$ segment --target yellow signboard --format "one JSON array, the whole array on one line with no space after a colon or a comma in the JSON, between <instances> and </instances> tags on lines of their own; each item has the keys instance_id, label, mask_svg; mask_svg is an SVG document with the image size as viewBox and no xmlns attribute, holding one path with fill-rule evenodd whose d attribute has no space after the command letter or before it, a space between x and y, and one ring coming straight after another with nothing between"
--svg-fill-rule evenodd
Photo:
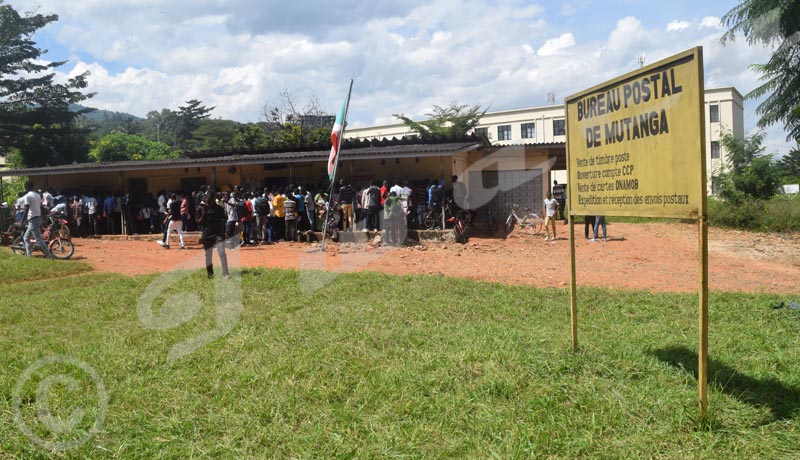
<instances>
[{"instance_id":1,"label":"yellow signboard","mask_svg":"<svg viewBox=\"0 0 800 460\"><path fill-rule=\"evenodd\" d=\"M699 219L705 192L704 102L702 48L697 47L566 98L569 210L572 215L642 216Z\"/></svg>"}]
</instances>

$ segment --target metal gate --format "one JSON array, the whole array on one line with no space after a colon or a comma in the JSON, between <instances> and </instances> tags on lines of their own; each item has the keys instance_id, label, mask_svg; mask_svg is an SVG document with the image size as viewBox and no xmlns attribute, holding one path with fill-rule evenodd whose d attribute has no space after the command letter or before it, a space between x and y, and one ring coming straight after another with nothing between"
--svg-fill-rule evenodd
<instances>
[{"instance_id":1,"label":"metal gate","mask_svg":"<svg viewBox=\"0 0 800 460\"><path fill-rule=\"evenodd\" d=\"M470 180L469 201L471 207L476 208L490 207L497 220L505 219L508 215L513 204L518 204L522 210L529 208L541 216L543 211L542 180L542 169L531 169L529 170L477 171L470 172Z\"/></svg>"}]
</instances>

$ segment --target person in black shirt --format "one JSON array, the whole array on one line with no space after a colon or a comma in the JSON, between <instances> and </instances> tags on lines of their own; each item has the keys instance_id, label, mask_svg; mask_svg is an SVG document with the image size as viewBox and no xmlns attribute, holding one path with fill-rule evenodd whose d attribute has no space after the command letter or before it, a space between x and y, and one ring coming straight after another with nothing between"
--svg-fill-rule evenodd
<instances>
[{"instance_id":1,"label":"person in black shirt","mask_svg":"<svg viewBox=\"0 0 800 460\"><path fill-rule=\"evenodd\" d=\"M342 207L343 219L343 229L346 231L353 231L353 205L355 194L354 188L343 179L340 180L339 197L339 201Z\"/></svg>"},{"instance_id":2,"label":"person in black shirt","mask_svg":"<svg viewBox=\"0 0 800 460\"><path fill-rule=\"evenodd\" d=\"M169 249L169 242L170 236L173 230L177 232L179 236L180 248L185 249L183 233L183 225L181 211L181 202L173 192L170 197L170 202L168 208L168 215L166 219L169 223L166 231L160 244L165 248Z\"/></svg>"},{"instance_id":3,"label":"person in black shirt","mask_svg":"<svg viewBox=\"0 0 800 460\"><path fill-rule=\"evenodd\" d=\"M225 249L225 228L227 216L225 210L215 201L215 195L211 189L205 195L196 210L196 219L201 229L201 240L205 253L205 259L207 274L209 278L213 278L212 250L215 246L221 262L224 277L229 278L229 274Z\"/></svg>"}]
</instances>

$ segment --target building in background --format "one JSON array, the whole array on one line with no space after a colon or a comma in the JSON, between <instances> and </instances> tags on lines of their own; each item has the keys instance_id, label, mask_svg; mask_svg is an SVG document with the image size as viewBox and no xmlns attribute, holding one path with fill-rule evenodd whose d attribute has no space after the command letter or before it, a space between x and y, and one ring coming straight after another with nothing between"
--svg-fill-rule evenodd
<instances>
[{"instance_id":1,"label":"building in background","mask_svg":"<svg viewBox=\"0 0 800 460\"><path fill-rule=\"evenodd\" d=\"M483 135L496 147L532 144L554 148L565 148L566 138L566 125L564 105L549 105L545 106L485 113L475 130L475 134ZM712 192L712 177L727 162L728 154L722 146L720 141L725 132L730 132L737 138L744 138L743 107L743 97L735 87L723 87L705 90L706 148L706 157L709 192ZM361 139L401 137L413 133L404 123L360 128L351 128L346 131L345 138L357 138ZM561 185L567 182L566 164L562 169L552 169L549 183L556 179Z\"/></svg>"}]
</instances>

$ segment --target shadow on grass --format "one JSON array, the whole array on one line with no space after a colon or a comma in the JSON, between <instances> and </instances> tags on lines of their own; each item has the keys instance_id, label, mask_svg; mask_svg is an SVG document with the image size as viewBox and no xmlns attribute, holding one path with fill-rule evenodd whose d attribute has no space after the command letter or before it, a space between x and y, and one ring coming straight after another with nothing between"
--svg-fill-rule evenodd
<instances>
[{"instance_id":1,"label":"shadow on grass","mask_svg":"<svg viewBox=\"0 0 800 460\"><path fill-rule=\"evenodd\" d=\"M772 413L774 421L794 418L800 406L800 389L785 384L773 378L759 379L743 374L731 367L717 360L709 359L709 385L716 387L719 391L732 396L744 403L757 407L768 407ZM673 346L650 351L651 354L661 361L680 369L689 374L696 380L698 372L698 356L696 352L685 347Z\"/></svg>"}]
</instances>

